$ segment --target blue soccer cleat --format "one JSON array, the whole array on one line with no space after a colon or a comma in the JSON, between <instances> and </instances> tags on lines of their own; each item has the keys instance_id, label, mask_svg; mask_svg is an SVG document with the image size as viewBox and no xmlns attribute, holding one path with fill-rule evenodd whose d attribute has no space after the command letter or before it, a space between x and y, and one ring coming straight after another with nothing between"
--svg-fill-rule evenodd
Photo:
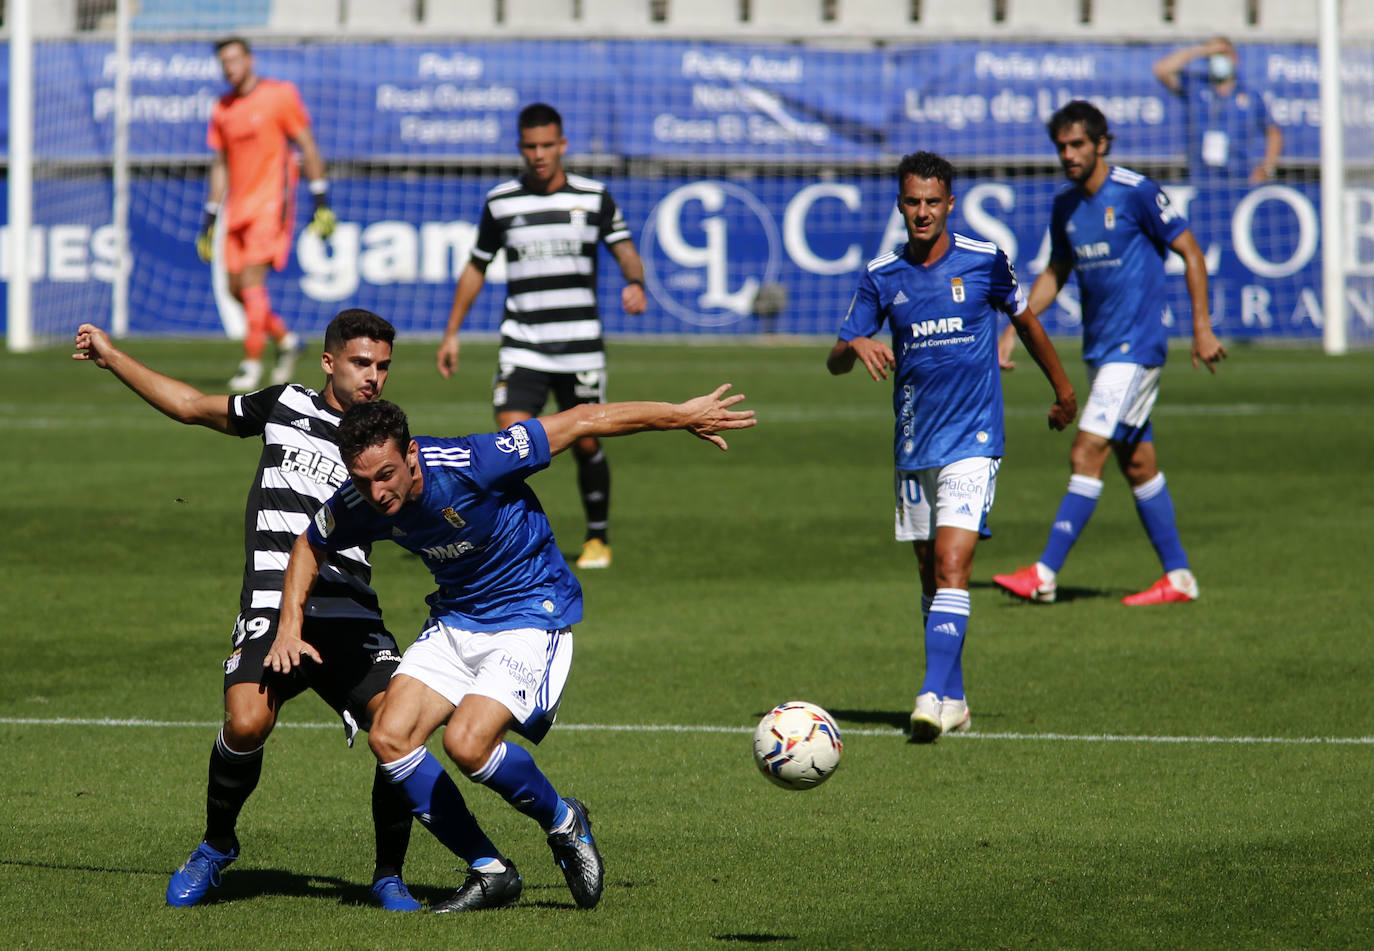
<instances>
[{"instance_id":1,"label":"blue soccer cleat","mask_svg":"<svg viewBox=\"0 0 1374 951\"><path fill-rule=\"evenodd\" d=\"M386 876L374 882L370 890L371 902L386 911L399 912L418 911L421 907L420 903L413 897L400 877L396 876Z\"/></svg>"},{"instance_id":2,"label":"blue soccer cleat","mask_svg":"<svg viewBox=\"0 0 1374 951\"><path fill-rule=\"evenodd\" d=\"M601 897L604 875L602 860L591 833L589 814L581 802L574 798L564 798L573 815L573 823L570 831L550 833L547 839L557 865L561 868L574 899L579 908L588 909L595 907Z\"/></svg>"},{"instance_id":3,"label":"blue soccer cleat","mask_svg":"<svg viewBox=\"0 0 1374 951\"><path fill-rule=\"evenodd\" d=\"M238 858L239 853L237 847L227 854L219 852L203 841L183 864L170 877L166 893L167 905L175 907L190 907L199 903L211 887L219 887L221 871Z\"/></svg>"}]
</instances>

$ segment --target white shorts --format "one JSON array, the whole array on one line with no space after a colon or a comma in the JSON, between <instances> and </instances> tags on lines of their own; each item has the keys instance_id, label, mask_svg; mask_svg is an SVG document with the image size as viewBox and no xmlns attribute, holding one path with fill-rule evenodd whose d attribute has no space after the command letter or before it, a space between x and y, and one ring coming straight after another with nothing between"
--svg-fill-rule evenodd
<instances>
[{"instance_id":1,"label":"white shorts","mask_svg":"<svg viewBox=\"0 0 1374 951\"><path fill-rule=\"evenodd\" d=\"M559 630L520 629L494 632L474 632L459 629L433 617L417 639L405 652L394 675L406 675L423 683L457 706L467 695L485 696L504 705L518 724L515 731L537 743L554 723L573 657L573 638L570 627Z\"/></svg>"},{"instance_id":2,"label":"white shorts","mask_svg":"<svg viewBox=\"0 0 1374 951\"><path fill-rule=\"evenodd\" d=\"M985 538L989 533L985 523L994 501L997 470L1000 466L1000 458L974 457L956 461L940 468L896 472L895 481L896 496L895 535L897 541L934 540L937 527L948 526L976 531Z\"/></svg>"},{"instance_id":3,"label":"white shorts","mask_svg":"<svg viewBox=\"0 0 1374 951\"><path fill-rule=\"evenodd\" d=\"M1095 369L1089 367L1090 396L1080 416L1078 429L1110 440L1132 442L1150 438L1148 427L1152 410L1158 395L1162 367L1150 367L1126 363L1106 363Z\"/></svg>"}]
</instances>

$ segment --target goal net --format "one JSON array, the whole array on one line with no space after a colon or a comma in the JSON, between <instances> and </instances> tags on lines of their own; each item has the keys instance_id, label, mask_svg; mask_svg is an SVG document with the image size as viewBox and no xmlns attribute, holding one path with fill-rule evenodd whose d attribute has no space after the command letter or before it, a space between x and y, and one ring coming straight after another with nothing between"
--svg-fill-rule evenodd
<instances>
[{"instance_id":1,"label":"goal net","mask_svg":"<svg viewBox=\"0 0 1374 951\"><path fill-rule=\"evenodd\" d=\"M901 154L924 148L946 155L956 166L954 229L997 242L1027 281L1045 267L1051 196L1064 185L1044 121L1069 98L1090 98L1107 113L1114 138L1110 161L1158 179L1188 219L1207 256L1212 318L1221 337L1319 342L1324 315L1321 275L1322 237L1338 227L1345 237L1350 339L1356 345L1374 340L1374 43L1352 39L1344 47L1346 190L1343 221L1321 221L1318 174L1320 118L1316 42L1238 42L1239 96L1253 99L1284 137L1280 158L1257 182L1249 174L1265 163L1262 125L1218 141L1153 74L1160 57L1207 36L1174 35L1129 43L1105 30L1101 38L925 42L918 22L909 33L866 41L756 39L728 24L703 40L680 30L651 36L539 38L538 28L476 30L375 35L330 20L308 34L274 24L276 5L199 0L178 5L145 0L134 22L129 56L118 57L108 20L36 43L31 77L35 106L31 314L25 316L40 341L64 340L78 319L107 320L123 307L131 335L240 335L243 318L227 289L221 260L206 266L194 250L207 190L206 124L216 99L226 91L212 41L233 32L250 36L258 74L298 86L327 166L339 227L328 242L307 232L310 196L298 185L292 253L284 270L267 279L273 306L301 334L314 338L339 308L361 305L389 317L405 335L436 335L444 325L455 281L468 255L486 190L519 172L514 116L530 101L551 102L564 116L568 170L605 181L627 218L646 263L650 311L636 318L619 313L620 276L608 253L601 256L602 315L608 335L834 334L863 263L903 239L892 173ZM505 267L498 258L464 331L495 333L500 321ZM1177 334L1187 333L1190 309L1180 261L1171 255L1169 297ZM1076 334L1079 316L1073 283L1043 319L1051 333ZM127 206L128 280L116 305L120 228L114 214ZM127 148L118 155L116 78L127 69ZM1207 87L1205 58L1182 70L1191 88ZM114 169L129 168L123 204L117 199ZM442 4L400 5L413 18ZM568 4L575 16L596 4Z\"/></svg>"}]
</instances>

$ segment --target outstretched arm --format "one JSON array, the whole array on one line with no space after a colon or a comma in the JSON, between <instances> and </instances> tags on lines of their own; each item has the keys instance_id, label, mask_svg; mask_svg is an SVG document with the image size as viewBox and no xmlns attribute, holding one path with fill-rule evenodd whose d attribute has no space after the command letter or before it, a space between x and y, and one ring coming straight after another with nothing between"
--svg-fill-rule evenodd
<instances>
[{"instance_id":1,"label":"outstretched arm","mask_svg":"<svg viewBox=\"0 0 1374 951\"><path fill-rule=\"evenodd\" d=\"M1208 299L1208 282L1205 257L1190 230L1184 230L1169 246L1184 259L1185 280L1192 306L1193 339L1192 354L1192 367L1197 368L1200 360L1215 375L1215 364L1228 355L1212 331Z\"/></svg>"},{"instance_id":2,"label":"outstretched arm","mask_svg":"<svg viewBox=\"0 0 1374 951\"><path fill-rule=\"evenodd\" d=\"M317 663L323 662L318 651L301 637L305 606L323 561L323 552L314 546L304 532L294 542L284 577L280 614L276 636L263 665L279 673L286 673L301 663L303 658L308 658Z\"/></svg>"},{"instance_id":3,"label":"outstretched arm","mask_svg":"<svg viewBox=\"0 0 1374 951\"><path fill-rule=\"evenodd\" d=\"M156 409L178 422L199 425L227 434L235 434L230 414L230 397L226 395L207 395L190 385L154 371L115 347L106 333L92 324L79 325L75 338L76 353L71 354L73 359L94 362L96 366L110 371L122 382Z\"/></svg>"},{"instance_id":4,"label":"outstretched arm","mask_svg":"<svg viewBox=\"0 0 1374 951\"><path fill-rule=\"evenodd\" d=\"M624 402L600 404L582 404L540 419L548 440L551 454L561 452L583 437L608 437L652 430L685 430L725 450L729 447L719 433L723 431L750 428L756 424L754 410L737 411L730 408L746 398L743 394L724 396L732 384L723 384L710 393L679 404L660 402Z\"/></svg>"}]
</instances>

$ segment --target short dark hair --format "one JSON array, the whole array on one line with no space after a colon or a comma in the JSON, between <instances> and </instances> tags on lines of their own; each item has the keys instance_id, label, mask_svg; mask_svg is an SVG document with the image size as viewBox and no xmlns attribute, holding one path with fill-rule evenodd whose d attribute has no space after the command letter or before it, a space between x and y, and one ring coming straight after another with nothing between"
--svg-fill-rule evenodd
<instances>
[{"instance_id":1,"label":"short dark hair","mask_svg":"<svg viewBox=\"0 0 1374 951\"><path fill-rule=\"evenodd\" d=\"M340 455L346 465L351 463L364 451L374 446L381 446L392 440L404 456L411 440L407 417L400 407L389 401L378 399L368 402L355 404L345 412L337 432L337 439Z\"/></svg>"},{"instance_id":2,"label":"short dark hair","mask_svg":"<svg viewBox=\"0 0 1374 951\"><path fill-rule=\"evenodd\" d=\"M233 45L238 45L242 47L245 53L251 54L252 50L247 40L241 36L236 35L222 38L214 44L214 50L217 55L226 48Z\"/></svg>"},{"instance_id":3,"label":"short dark hair","mask_svg":"<svg viewBox=\"0 0 1374 951\"><path fill-rule=\"evenodd\" d=\"M328 352L338 353L349 340L357 338L368 338L390 344L394 344L395 328L388 321L373 312L359 308L352 308L342 311L333 318L326 329L323 348Z\"/></svg>"},{"instance_id":4,"label":"short dark hair","mask_svg":"<svg viewBox=\"0 0 1374 951\"><path fill-rule=\"evenodd\" d=\"M899 191L908 175L923 179L937 179L942 183L947 194L952 194L952 183L954 172L952 164L943 157L928 151L920 151L903 156L897 168L897 176Z\"/></svg>"},{"instance_id":5,"label":"short dark hair","mask_svg":"<svg viewBox=\"0 0 1374 951\"><path fill-rule=\"evenodd\" d=\"M558 111L552 106L542 102L536 102L523 108L518 117L518 129L521 130L548 125L556 125L561 136L563 129L562 118Z\"/></svg>"},{"instance_id":6,"label":"short dark hair","mask_svg":"<svg viewBox=\"0 0 1374 951\"><path fill-rule=\"evenodd\" d=\"M1102 154L1108 155L1113 137L1109 132L1107 119L1098 107L1085 100L1073 100L1063 106L1054 113L1047 124L1048 135L1054 143L1058 143L1057 136L1062 129L1075 124L1081 124L1087 137L1094 143L1106 140L1107 145Z\"/></svg>"}]
</instances>

